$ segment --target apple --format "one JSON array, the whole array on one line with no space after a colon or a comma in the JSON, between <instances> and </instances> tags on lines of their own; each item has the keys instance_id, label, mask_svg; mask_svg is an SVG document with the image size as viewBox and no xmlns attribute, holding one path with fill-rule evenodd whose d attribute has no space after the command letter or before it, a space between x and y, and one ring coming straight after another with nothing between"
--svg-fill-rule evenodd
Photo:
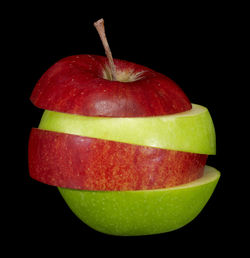
<instances>
[{"instance_id":1,"label":"apple","mask_svg":"<svg viewBox=\"0 0 250 258\"><path fill-rule=\"evenodd\" d=\"M33 128L31 132L29 144L29 168L31 177L41 182L52 185L57 186L76 189L91 190L110 190L114 191L129 190L153 189L162 188L183 184L194 180L202 176L207 157L206 155L155 148L104 140L99 139L49 131Z\"/></svg>"},{"instance_id":2,"label":"apple","mask_svg":"<svg viewBox=\"0 0 250 258\"><path fill-rule=\"evenodd\" d=\"M220 173L207 165L202 177L202 173L207 155L215 154L215 134L212 120L207 109L191 102L177 84L167 77L141 65L113 58L105 36L103 20L99 20L95 25L101 37L108 58L95 55L77 55L64 58L55 63L41 78L35 86L30 99L34 105L45 110L39 129L32 129L29 144L29 165L31 175L38 180L57 186L65 201L75 214L89 226L101 232L116 235L143 235L167 232L180 228L196 217L209 199L219 179ZM78 190L69 188L85 187L93 190Z\"/></svg>"},{"instance_id":3,"label":"apple","mask_svg":"<svg viewBox=\"0 0 250 258\"><path fill-rule=\"evenodd\" d=\"M63 188L59 188L60 193L67 204L77 217L92 228L103 233L114 235L126 236L147 235L164 233L178 229L182 227L194 219L200 213L212 194L220 177L220 172L206 165L203 177L184 185L169 188L153 190L127 191L92 191L78 190Z\"/></svg>"},{"instance_id":4,"label":"apple","mask_svg":"<svg viewBox=\"0 0 250 258\"><path fill-rule=\"evenodd\" d=\"M75 115L56 112L46 110L43 115L39 125L40 129L91 137L115 141L140 145L180 151L211 155L216 153L216 137L213 122L208 109L200 105L192 104L192 109L181 113L162 116L127 118L103 117L94 117Z\"/></svg>"},{"instance_id":5,"label":"apple","mask_svg":"<svg viewBox=\"0 0 250 258\"><path fill-rule=\"evenodd\" d=\"M36 85L31 96L31 100L35 106L44 109L87 116L135 117L163 115L185 111L191 109L191 103L178 85L174 81L163 75L143 66L134 63L116 59L114 61L117 69L118 77L118 81L114 81L108 80L106 69L107 65L107 58L101 56L91 55L77 55L64 58L56 63L50 68L43 75Z\"/></svg>"}]
</instances>

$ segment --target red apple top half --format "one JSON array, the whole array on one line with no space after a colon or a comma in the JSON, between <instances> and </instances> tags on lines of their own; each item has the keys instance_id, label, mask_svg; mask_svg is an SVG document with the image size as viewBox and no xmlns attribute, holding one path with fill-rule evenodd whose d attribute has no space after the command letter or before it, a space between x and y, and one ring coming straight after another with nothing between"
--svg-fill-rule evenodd
<instances>
[{"instance_id":1,"label":"red apple top half","mask_svg":"<svg viewBox=\"0 0 250 258\"><path fill-rule=\"evenodd\" d=\"M169 78L146 67L133 63L116 59L114 61L117 73L117 81L111 80L108 67L108 62L106 57L91 55L77 55L64 58L52 66L41 78L36 85L31 96L31 100L37 107L50 110L87 116L127 117L139 117L165 115L186 111L191 109L191 104L188 98L177 84Z\"/></svg>"},{"instance_id":2,"label":"red apple top half","mask_svg":"<svg viewBox=\"0 0 250 258\"><path fill-rule=\"evenodd\" d=\"M94 24L101 38L107 57L92 55L80 55L68 57L61 60L52 66L41 78L36 85L31 96L31 101L37 106L44 109L87 116L127 117L139 117L165 115L181 112L191 109L191 104L187 97L177 84L169 78L146 67L133 63L117 59L113 60L112 56L105 34L103 18Z\"/></svg>"}]
</instances>

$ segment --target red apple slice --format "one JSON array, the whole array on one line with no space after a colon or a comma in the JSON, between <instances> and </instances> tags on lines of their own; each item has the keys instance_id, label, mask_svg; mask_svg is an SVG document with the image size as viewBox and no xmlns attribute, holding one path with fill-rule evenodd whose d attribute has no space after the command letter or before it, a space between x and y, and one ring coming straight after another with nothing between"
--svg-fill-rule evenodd
<instances>
[{"instance_id":1,"label":"red apple slice","mask_svg":"<svg viewBox=\"0 0 250 258\"><path fill-rule=\"evenodd\" d=\"M114 191L156 189L174 186L190 182L202 176L207 157L207 155L176 151L136 145L74 135L43 130L33 128L30 135L29 146L29 164L30 176L34 179L47 184L67 188L90 190L110 190Z\"/></svg>"},{"instance_id":2,"label":"red apple slice","mask_svg":"<svg viewBox=\"0 0 250 258\"><path fill-rule=\"evenodd\" d=\"M114 59L117 72L117 81L113 81L109 80L109 74L107 70L107 57L92 55L78 55L64 58L60 60L49 69L41 78L36 85L31 96L31 100L37 107L54 111L69 113L87 116L129 117L139 117L164 115L182 112L191 109L191 103L179 86L173 81L167 77L150 69L140 65L122 60Z\"/></svg>"}]
</instances>

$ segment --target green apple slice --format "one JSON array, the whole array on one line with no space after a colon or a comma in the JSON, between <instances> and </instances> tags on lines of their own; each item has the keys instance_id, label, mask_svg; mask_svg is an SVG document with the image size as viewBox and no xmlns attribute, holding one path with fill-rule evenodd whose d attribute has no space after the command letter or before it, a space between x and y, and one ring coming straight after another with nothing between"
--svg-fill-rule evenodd
<instances>
[{"instance_id":1,"label":"green apple slice","mask_svg":"<svg viewBox=\"0 0 250 258\"><path fill-rule=\"evenodd\" d=\"M201 211L211 196L215 188L220 176L220 172L210 166L206 166L204 176L188 184L170 188L153 190L125 191L93 191L77 190L62 188L58 188L62 196L70 208L75 214L81 220L92 228L96 230L107 234L129 236L155 234L167 232L178 229L193 220Z\"/></svg>"},{"instance_id":2,"label":"green apple slice","mask_svg":"<svg viewBox=\"0 0 250 258\"><path fill-rule=\"evenodd\" d=\"M170 115L150 117L123 118L103 117L89 117L56 112L45 110L38 128L47 130L103 139L127 143L173 150L212 155L216 153L215 132L213 122L209 112L207 108L196 104L192 104L192 109L188 111L176 114Z\"/></svg>"}]
</instances>

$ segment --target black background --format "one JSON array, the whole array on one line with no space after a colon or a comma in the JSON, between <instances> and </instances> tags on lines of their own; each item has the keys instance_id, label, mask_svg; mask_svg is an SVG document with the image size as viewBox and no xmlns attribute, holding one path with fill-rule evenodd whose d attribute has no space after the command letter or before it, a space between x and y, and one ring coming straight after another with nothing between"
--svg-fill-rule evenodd
<instances>
[{"instance_id":1,"label":"black background","mask_svg":"<svg viewBox=\"0 0 250 258\"><path fill-rule=\"evenodd\" d=\"M69 6L63 3L53 6L36 2L36 5L16 6L14 14L11 10L9 18L15 22L8 31L11 59L10 69L13 75L10 79L15 88L11 87L12 104L8 107L13 125L9 129L15 144L20 142L17 155L10 149L11 156L18 156L18 161L12 159L9 164L12 180L18 184L10 203L14 211L6 215L11 219L8 238L8 242L20 243L21 239L25 242L18 249L29 253L33 246L40 252L46 253L51 248L57 253L86 254L89 250L92 254L133 254L135 250L142 253L153 251L155 256L163 251L165 255L173 251L177 256L181 253L195 255L214 254L228 250L242 251L244 247L242 237L247 224L242 217L246 212L236 189L242 180L235 175L240 164L236 159L241 151L237 147L239 137L234 137L238 124L232 122L232 117L236 117L243 108L239 100L237 83L241 76L235 74L240 62L236 59L240 55L244 32L240 30L244 21L243 7L213 4L195 5L164 5L151 2L136 6L135 3L125 2L102 6L97 2L92 6L86 4ZM104 55L103 46L92 23L100 18L104 18L107 37L114 57L144 65L168 76L178 83L193 103L201 104L208 108L214 121L217 137L217 156L209 156L208 163L221 171L221 178L213 195L203 210L196 219L181 229L169 233L151 236L135 237L115 237L96 232L77 219L64 202L56 188L39 183L31 179L28 174L27 155L27 146L30 129L38 126L42 111L32 105L28 98L36 82L49 67L63 57L78 54L93 54ZM21 132L20 138L17 132Z\"/></svg>"}]
</instances>

